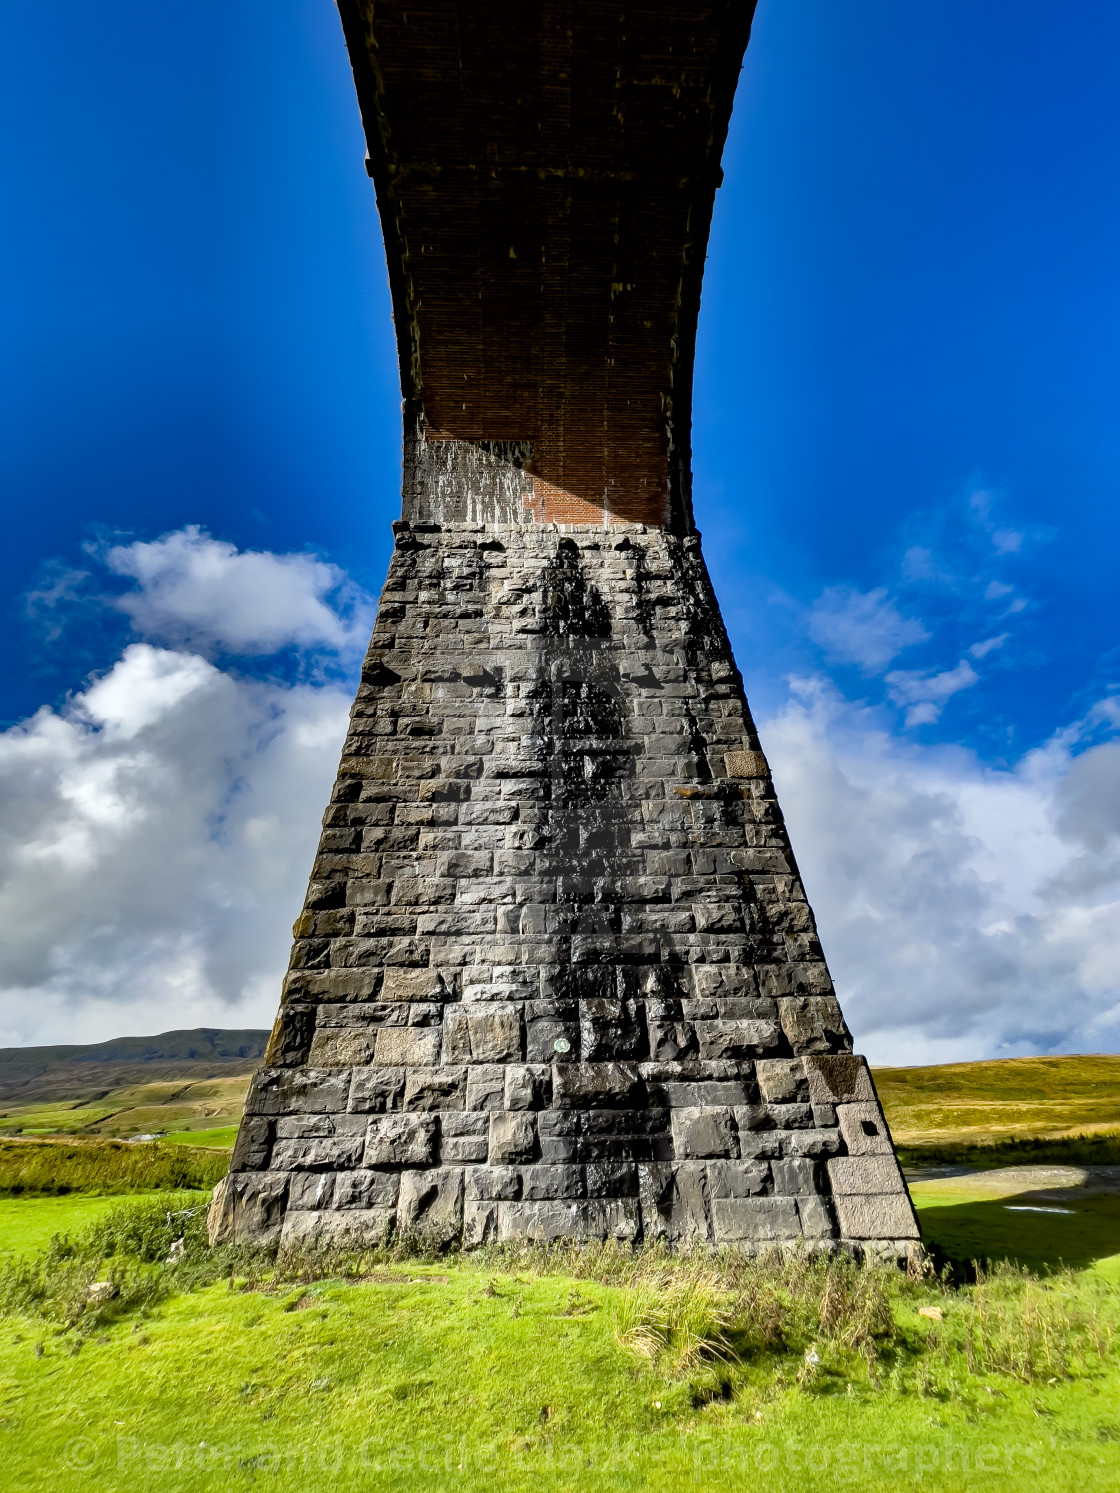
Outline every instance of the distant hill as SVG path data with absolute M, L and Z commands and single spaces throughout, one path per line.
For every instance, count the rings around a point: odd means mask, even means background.
M 142 1037 L 125 1037 L 95 1044 L 0 1049 L 0 1105 L 27 1105 L 62 1099 L 87 1100 L 129 1085 L 179 1079 L 195 1081 L 251 1072 L 262 1061 L 268 1030 L 198 1028 Z
M 919 1146 L 950 1143 L 962 1145 L 1115 1133 L 1120 1132 L 1120 1055 L 1100 1054 L 1027 1057 L 919 1067 L 874 1069 L 874 1080 L 896 1144 Z

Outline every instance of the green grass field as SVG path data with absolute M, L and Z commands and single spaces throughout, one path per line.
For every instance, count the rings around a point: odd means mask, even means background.
M 0 1135 L 108 1137 L 127 1138 L 143 1134 L 236 1132 L 251 1074 L 245 1073 L 221 1078 L 153 1082 L 111 1089 L 94 1098 L 65 1099 L 30 1105 L 6 1105 L 0 1113 Z M 223 1145 L 227 1142 L 193 1142 Z
M 548 1260 L 538 1251 L 432 1261 L 402 1253 L 329 1264 L 304 1259 L 278 1275 L 270 1261 L 212 1255 L 202 1245 L 200 1215 L 164 1228 L 165 1209 L 197 1204 L 199 1196 L 161 1195 L 113 1214 L 111 1198 L 0 1198 L 0 1241 L 25 1255 L 61 1228 L 85 1232 L 92 1245 L 63 1247 L 13 1294 L 13 1272 L 0 1278 L 0 1452 L 8 1486 L 24 1489 L 299 1489 L 329 1481 L 332 1489 L 617 1490 L 852 1488 L 858 1490 L 1115 1490 L 1120 1465 L 1120 1262 L 1114 1197 L 1072 1214 L 1082 1268 L 1040 1279 L 1012 1273 L 957 1288 L 888 1271 L 776 1270 L 724 1258 L 672 1261 L 591 1250 Z M 1013 1179 L 932 1181 L 914 1188 L 928 1237 L 946 1243 L 977 1242 L 993 1254 L 1006 1242 L 1044 1268 L 1068 1240 L 1053 1229 L 1070 1215 L 1000 1212 L 1017 1198 Z M 118 1275 L 121 1297 L 86 1311 L 85 1281 Z M 188 1230 L 188 1262 L 169 1270 L 158 1263 L 179 1229 Z M 39 1308 L 29 1308 L 28 1280 L 46 1292 Z
M 949 1275 L 914 1281 L 895 1271 L 750 1264 L 730 1255 L 675 1260 L 598 1250 L 426 1258 L 404 1248 L 360 1259 L 288 1261 L 205 1248 L 199 1204 L 223 1165 L 221 1153 L 198 1148 L 232 1143 L 235 1126 L 192 1124 L 155 1146 L 0 1140 L 0 1459 L 6 1485 L 25 1490 L 301 1490 L 484 1490 L 488 1493 L 704 1489 L 775 1493 L 1027 1490 L 1115 1493 L 1120 1474 L 1120 1193 L 1067 1186 L 1084 1174 L 1002 1165 L 1001 1153 L 980 1149 L 987 1169 L 911 1182 L 927 1246 Z M 1106 1150 L 1117 1059 L 1056 1059 L 1054 1102 L 1034 1061 L 876 1073 L 894 1133 L 918 1154 L 1033 1134 L 1053 1138 L 1061 1161 L 1070 1133 L 1098 1133 Z M 183 1265 L 162 1263 L 180 1230 L 188 1241 Z M 109 1280 L 119 1294 L 91 1303 L 88 1283 Z M 1010 1260 L 976 1281 L 969 1260 Z

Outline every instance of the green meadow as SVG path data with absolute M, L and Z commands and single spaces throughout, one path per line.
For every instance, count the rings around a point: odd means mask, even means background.
M 741 1490 L 1065 1490 L 1113 1492 L 1120 1482 L 1120 1191 L 1111 1174 L 1065 1165 L 1089 1145 L 1088 1159 L 1109 1162 L 1117 1059 L 1061 1059 L 880 1072 L 875 1077 L 904 1156 L 926 1162 L 967 1155 L 977 1166 L 916 1170 L 910 1183 L 931 1265 L 918 1276 L 844 1261 L 752 1260 L 732 1252 L 680 1256 L 599 1246 L 436 1255 L 414 1240 L 360 1255 L 302 1256 L 206 1246 L 203 1209 L 235 1130 L 211 1123 L 138 1145 L 104 1139 L 0 1140 L 0 1450 L 6 1485 L 29 1490 L 303 1489 L 374 1490 Z

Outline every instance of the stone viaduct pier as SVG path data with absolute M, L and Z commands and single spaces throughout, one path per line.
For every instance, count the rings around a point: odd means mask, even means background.
M 212 1236 L 288 1243 L 378 1239 L 395 1229 L 473 1245 L 517 1235 L 836 1248 L 902 1258 L 918 1236 L 913 1214 L 865 1062 L 853 1054 L 705 566 L 690 499 L 690 411 L 693 353 L 706 245 L 723 145 L 754 5 L 748 0 L 544 0 L 507 6 L 448 0 L 339 0 L 385 238 L 404 397 L 404 509 L 264 1068 L 254 1078 L 231 1166 L 211 1213 Z

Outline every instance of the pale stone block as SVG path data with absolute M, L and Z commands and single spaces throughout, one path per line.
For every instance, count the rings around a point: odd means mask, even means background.
M 918 1226 L 908 1194 L 901 1192 L 894 1193 L 851 1195 L 834 1197 L 841 1238 L 857 1240 L 873 1239 L 888 1240 L 916 1239 L 920 1237 Z
M 433 1116 L 422 1114 L 392 1113 L 371 1118 L 365 1146 L 364 1160 L 367 1166 L 421 1166 L 433 1164 L 435 1157 L 437 1119 Z
M 890 1193 L 906 1193 L 905 1185 L 895 1156 L 891 1153 L 882 1155 L 834 1156 L 827 1163 L 830 1182 L 833 1193 L 850 1195 Z
M 885 1120 L 877 1104 L 864 1102 L 839 1104 L 836 1109 L 838 1124 L 849 1154 L 855 1156 L 892 1154 L 892 1145 Z
M 377 1032 L 376 1047 L 376 1060 L 379 1065 L 407 1067 L 434 1067 L 440 1060 L 441 1030 L 437 1028 L 406 1028 L 384 1028 Z

